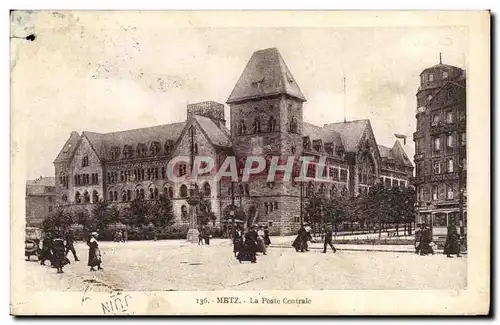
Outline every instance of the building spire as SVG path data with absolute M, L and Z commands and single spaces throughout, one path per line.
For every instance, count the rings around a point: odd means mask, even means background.
M 443 53 L 439 52 L 439 64 L 442 64 L 442 54 Z

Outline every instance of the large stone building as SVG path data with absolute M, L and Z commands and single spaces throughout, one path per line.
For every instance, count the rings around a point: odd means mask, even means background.
M 25 198 L 26 216 L 26 222 L 27 226 L 40 227 L 43 221 L 54 209 L 56 202 L 56 194 L 55 181 L 54 177 L 42 177 L 42 176 L 34 180 L 28 180 L 26 184 L 26 194 Z
M 72 133 L 54 162 L 55 166 L 57 196 L 59 204 L 88 206 L 101 198 L 119 206 L 138 197 L 153 200 L 163 193 L 172 199 L 178 224 L 188 223 L 188 206 L 186 202 L 190 180 L 173 181 L 167 177 L 167 164 L 175 156 L 208 156 L 213 158 L 217 171 L 227 156 L 235 156 L 240 176 L 246 156 L 270 157 L 279 155 L 284 161 L 291 156 L 315 156 L 317 162 L 320 156 L 327 156 L 324 174 L 331 182 L 312 182 L 303 186 L 304 195 L 310 195 L 312 191 L 321 192 L 325 195 L 358 195 L 380 180 L 389 186 L 407 186 L 414 168 L 398 140 L 391 148 L 377 145 L 369 120 L 361 120 L 326 124 L 321 127 L 303 121 L 303 105 L 306 99 L 277 49 L 273 48 L 254 52 L 227 101 L 230 111 L 230 129 L 224 119 L 224 105 L 216 102 L 205 102 L 188 105 L 186 121 L 147 128 L 109 133 L 84 132 L 80 135 Z M 211 207 L 217 218 L 216 225 L 221 226 L 233 200 L 246 214 L 248 223 L 267 223 L 273 234 L 288 234 L 300 225 L 301 185 L 294 181 L 287 182 L 279 180 L 268 182 L 266 173 L 254 175 L 246 182 L 231 183 L 230 178 L 215 179 L 212 172 L 197 179 L 196 184 L 203 195 L 211 200 Z M 188 162 L 175 165 L 174 172 L 178 177 L 189 173 L 190 167 Z M 307 172 L 315 174 L 314 167 Z
M 417 125 L 416 131 L 413 135 L 416 149 L 414 158 L 416 173 L 413 183 L 417 192 L 417 223 L 426 223 L 432 226 L 436 237 L 446 237 L 446 226 L 451 223 L 464 226 L 466 222 L 466 99 L 466 80 L 465 71 L 456 67 L 440 63 L 424 70 L 421 74 L 420 86 L 417 93 L 417 109 L 416 113 Z M 463 210 L 463 218 L 460 216 Z

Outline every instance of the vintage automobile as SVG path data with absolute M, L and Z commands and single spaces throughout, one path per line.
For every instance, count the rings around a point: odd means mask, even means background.
M 30 257 L 34 255 L 38 257 L 40 252 L 40 243 L 42 236 L 42 229 L 34 227 L 26 227 L 25 240 L 25 255 L 27 258 L 27 260 L 30 260 Z

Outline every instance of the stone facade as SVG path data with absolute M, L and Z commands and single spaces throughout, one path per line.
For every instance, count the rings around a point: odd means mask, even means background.
M 56 204 L 56 196 L 55 179 L 52 177 L 41 177 L 35 180 L 31 180 L 27 181 L 25 202 L 26 206 L 26 222 L 27 226 L 41 227 L 43 221 L 53 210 Z
M 406 186 L 414 168 L 397 140 L 392 148 L 377 145 L 369 120 L 363 120 L 326 124 L 322 127 L 303 122 L 303 106 L 306 99 L 278 51 L 274 48 L 254 52 L 227 101 L 230 111 L 230 129 L 225 125 L 223 104 L 211 102 L 188 104 L 187 119 L 183 122 L 149 128 L 102 134 L 84 131 L 80 137 L 73 132 L 55 162 L 56 177 L 68 174 L 69 183 L 62 182 L 57 187 L 58 203 L 69 205 L 88 205 L 101 198 L 122 206 L 139 195 L 148 200 L 156 200 L 161 193 L 172 199 L 177 224 L 188 223 L 186 195 L 188 187 L 194 182 L 188 176 L 194 157 L 199 156 L 212 157 L 215 170 L 219 170 L 226 157 L 235 157 L 240 178 L 234 183 L 227 177 L 217 181 L 213 172 L 198 178 L 195 183 L 211 202 L 211 208 L 216 217 L 215 227 L 223 227 L 233 202 L 245 212 L 247 225 L 254 223 L 267 224 L 272 234 L 290 234 L 297 229 L 304 218 L 300 204 L 305 204 L 307 196 L 319 191 L 327 195 L 357 195 L 379 181 L 391 180 L 390 186 Z M 290 181 L 284 181 L 281 176 L 271 182 L 267 178 L 272 156 L 280 156 L 279 165 L 284 165 L 289 157 L 295 157 L 294 175 Z M 306 176 L 315 177 L 321 157 L 326 157 L 324 176 L 329 182 L 314 180 L 302 185 L 297 181 L 301 156 L 314 157 Z M 266 168 L 261 174 L 253 175 L 245 182 L 240 176 L 249 156 L 260 156 L 268 162 Z M 179 179 L 167 179 L 167 167 L 170 161 L 185 156 L 187 161 L 175 164 L 174 173 Z M 94 182 L 77 183 L 79 174 L 96 176 L 89 178 Z M 90 202 L 76 199 L 85 193 L 90 194 Z
M 417 109 L 416 113 L 417 129 L 413 136 L 416 150 L 414 160 L 416 168 L 416 174 L 413 182 L 417 191 L 418 212 L 417 223 L 427 223 L 433 227 L 435 237 L 442 241 L 446 234 L 446 226 L 452 223 L 466 227 L 466 171 L 467 167 L 466 158 L 466 80 L 465 71 L 459 68 L 440 63 L 423 71 L 421 75 L 421 82 L 417 94 Z M 460 214 L 461 206 L 463 211 L 463 219 Z

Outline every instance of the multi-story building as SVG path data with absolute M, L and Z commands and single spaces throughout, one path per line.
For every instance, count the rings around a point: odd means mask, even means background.
M 417 223 L 425 223 L 432 226 L 435 237 L 442 241 L 446 235 L 446 227 L 450 224 L 465 227 L 467 214 L 466 203 L 466 80 L 465 71 L 456 67 L 440 63 L 424 70 L 421 74 L 420 86 L 417 93 L 417 109 L 416 113 L 417 125 L 416 131 L 413 136 L 415 144 L 415 152 L 414 161 L 416 169 L 416 174 L 413 183 L 417 192 Z
M 196 179 L 196 185 L 204 196 L 211 201 L 211 207 L 217 218 L 216 225 L 221 225 L 233 202 L 246 213 L 248 223 L 267 223 L 273 234 L 288 234 L 300 226 L 300 198 L 319 191 L 324 195 L 358 195 L 380 180 L 390 186 L 407 186 L 414 168 L 397 140 L 391 149 L 377 144 L 369 120 L 361 120 L 327 124 L 321 127 L 303 121 L 303 105 L 306 99 L 277 49 L 272 48 L 254 52 L 227 101 L 230 109 L 230 129 L 224 119 L 224 105 L 216 102 L 205 102 L 188 105 L 186 121 L 141 129 L 107 133 L 83 132 L 81 136 L 73 131 L 54 163 L 57 182 L 58 203 L 73 206 L 89 206 L 101 198 L 120 206 L 137 197 L 155 201 L 162 193 L 172 199 L 177 224 L 188 223 L 188 190 L 191 184 L 189 180 L 172 180 L 168 177 L 167 163 L 176 156 L 208 156 L 213 158 L 217 171 L 228 156 L 235 156 L 240 176 L 248 156 L 260 156 L 265 158 L 269 166 L 271 157 L 278 156 L 285 162 L 289 156 L 314 156 L 313 167 L 307 171 L 313 177 L 321 155 L 327 158 L 323 175 L 331 182 L 311 182 L 303 186 L 296 182 L 296 168 L 291 181 L 268 181 L 266 172 L 251 177 L 245 182 L 232 183 L 228 177 L 217 182 L 212 172 Z M 175 164 L 174 170 L 175 176 L 184 176 L 189 173 L 192 158 L 186 163 Z
M 41 177 L 34 180 L 28 180 L 26 184 L 26 195 L 25 199 L 26 213 L 26 222 L 27 226 L 40 227 L 43 221 L 53 210 L 56 203 L 56 196 L 55 181 L 54 177 Z

